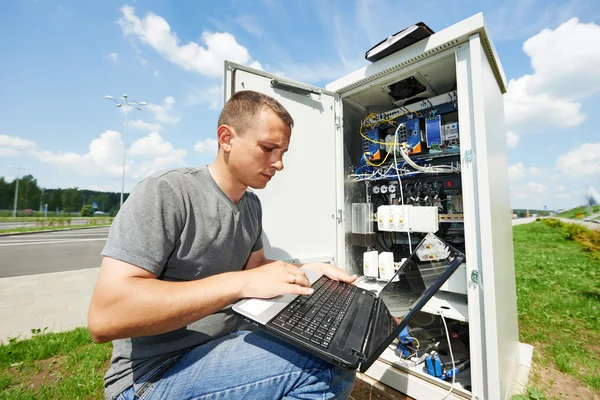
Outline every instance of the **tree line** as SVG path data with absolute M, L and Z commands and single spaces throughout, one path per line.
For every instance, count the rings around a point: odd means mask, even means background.
M 40 188 L 35 178 L 31 175 L 25 175 L 19 179 L 18 198 L 17 211 L 22 212 L 24 210 L 43 211 L 46 203 L 48 206 L 48 215 L 54 214 L 57 210 L 60 212 L 79 212 L 85 204 L 91 206 L 93 202 L 97 203 L 97 210 L 106 212 L 114 215 L 118 211 L 120 203 L 120 192 L 104 192 L 88 190 L 81 190 L 77 188 L 61 189 L 52 189 Z M 8 183 L 4 177 L 0 177 L 0 210 L 13 210 L 16 186 L 16 179 Z M 124 201 L 129 194 L 124 193 Z

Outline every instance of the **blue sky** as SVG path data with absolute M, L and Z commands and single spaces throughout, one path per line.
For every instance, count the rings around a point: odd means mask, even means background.
M 22 0 L 2 2 L 0 14 L 0 175 L 13 180 L 20 165 L 37 178 L 42 188 L 71 187 L 120 191 L 124 114 L 103 96 L 119 96 L 126 92 L 131 99 L 149 102 L 147 109 L 130 111 L 126 191 L 150 172 L 164 167 L 199 166 L 210 163 L 214 156 L 216 122 L 221 103 L 223 59 L 228 59 L 321 86 L 365 65 L 364 52 L 378 41 L 420 20 L 437 32 L 478 12 L 483 12 L 509 82 L 509 92 L 505 97 L 512 207 L 565 208 L 583 203 L 586 183 L 600 191 L 600 135 L 595 115 L 600 107 L 600 5 L 595 0 L 437 1 L 414 2 L 383 0 L 328 1 L 159 1 L 44 1 Z

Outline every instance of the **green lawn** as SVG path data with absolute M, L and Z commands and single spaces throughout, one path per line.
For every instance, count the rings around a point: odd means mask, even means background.
M 35 226 L 24 227 L 16 228 L 0 229 L 0 234 L 31 232 L 64 229 L 75 229 L 94 226 L 110 226 L 114 217 L 100 216 L 94 217 L 86 217 L 76 218 L 62 217 L 40 218 L 17 218 L 13 219 L 9 218 L 0 218 L 0 222 L 26 222 L 30 224 L 35 224 Z M 84 220 L 86 221 L 85 225 L 70 225 L 73 220 Z
M 79 229 L 92 227 L 111 226 L 111 223 L 94 223 L 85 225 L 63 226 L 55 226 L 33 227 L 18 228 L 4 229 L 0 229 L 0 234 L 19 233 L 32 232 L 45 231 L 56 230 L 60 230 Z
M 515 265 L 516 269 L 520 340 L 535 346 L 535 366 L 529 383 L 542 391 L 542 397 L 559 399 L 555 392 L 553 378 L 542 378 L 536 368 L 554 371 L 554 376 L 560 376 L 567 388 L 582 387 L 600 394 L 600 263 L 578 243 L 567 239 L 568 229 L 543 222 L 514 226 Z M 31 340 L 17 341 L 0 346 L 0 399 L 49 399 L 102 398 L 102 376 L 107 368 L 111 350 L 111 344 L 99 345 L 93 343 L 86 329 L 80 328 L 73 331 L 56 334 L 36 334 Z M 537 398 L 537 390 L 532 389 L 528 398 Z
M 530 223 L 513 227 L 519 318 L 520 340 L 535 346 L 542 359 L 596 391 L 600 391 L 600 354 L 598 345 L 600 341 L 600 262 L 591 258 L 592 254 L 584 252 L 581 244 L 565 239 L 568 230 L 550 226 L 543 222 Z
M 93 342 L 86 328 L 78 328 L 72 331 L 60 333 L 37 334 L 29 340 L 19 341 L 0 346 L 0 399 L 103 399 L 103 375 L 107 368 L 112 348 L 111 344 L 98 345 Z
M 585 217 L 589 216 L 588 207 L 582 206 L 574 209 L 570 210 L 557 214 L 557 216 L 561 218 L 576 219 L 581 219 L 582 214 Z M 592 214 L 600 213 L 600 205 L 595 205 L 590 207 Z

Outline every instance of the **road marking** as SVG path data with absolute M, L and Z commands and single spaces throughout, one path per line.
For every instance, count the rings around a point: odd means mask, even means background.
M 54 234 L 50 233 L 39 234 L 37 233 L 33 234 L 19 235 L 12 235 L 0 236 L 0 240 L 16 239 L 20 239 L 24 240 L 30 238 L 36 238 L 45 237 L 49 238 L 62 237 L 68 237 L 87 236 L 108 235 L 109 231 L 95 231 L 91 232 L 87 232 L 73 233 L 58 233 Z
M 28 242 L 6 243 L 0 243 L 0 247 L 13 246 L 27 245 L 42 244 L 68 243 L 82 242 L 91 241 L 98 241 L 102 240 L 106 241 L 108 239 L 106 238 L 92 238 L 88 239 L 84 239 L 66 240 L 60 240 L 40 242 Z
M 23 243 L 47 242 L 67 242 L 79 240 L 88 240 L 86 239 L 95 240 L 106 240 L 108 236 L 103 236 L 101 237 L 96 237 L 74 238 L 58 238 L 54 239 L 50 238 L 44 238 L 21 240 L 0 240 L 0 244 Z
M 67 237 L 90 236 L 97 236 L 102 235 L 107 236 L 109 232 L 96 232 L 92 233 L 88 233 L 76 235 L 23 235 L 19 235 L 0 237 L 0 240 L 9 239 L 17 239 L 21 240 L 34 239 L 44 238 L 44 237 L 48 238 Z

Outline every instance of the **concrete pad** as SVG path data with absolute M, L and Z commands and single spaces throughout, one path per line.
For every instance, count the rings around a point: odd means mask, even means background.
M 55 332 L 67 330 L 86 325 L 88 308 L 96 281 L 99 268 L 4 278 L 0 278 L 0 342 L 6 343 L 10 337 L 28 338 L 32 336 L 31 330 L 48 328 L 47 332 Z

